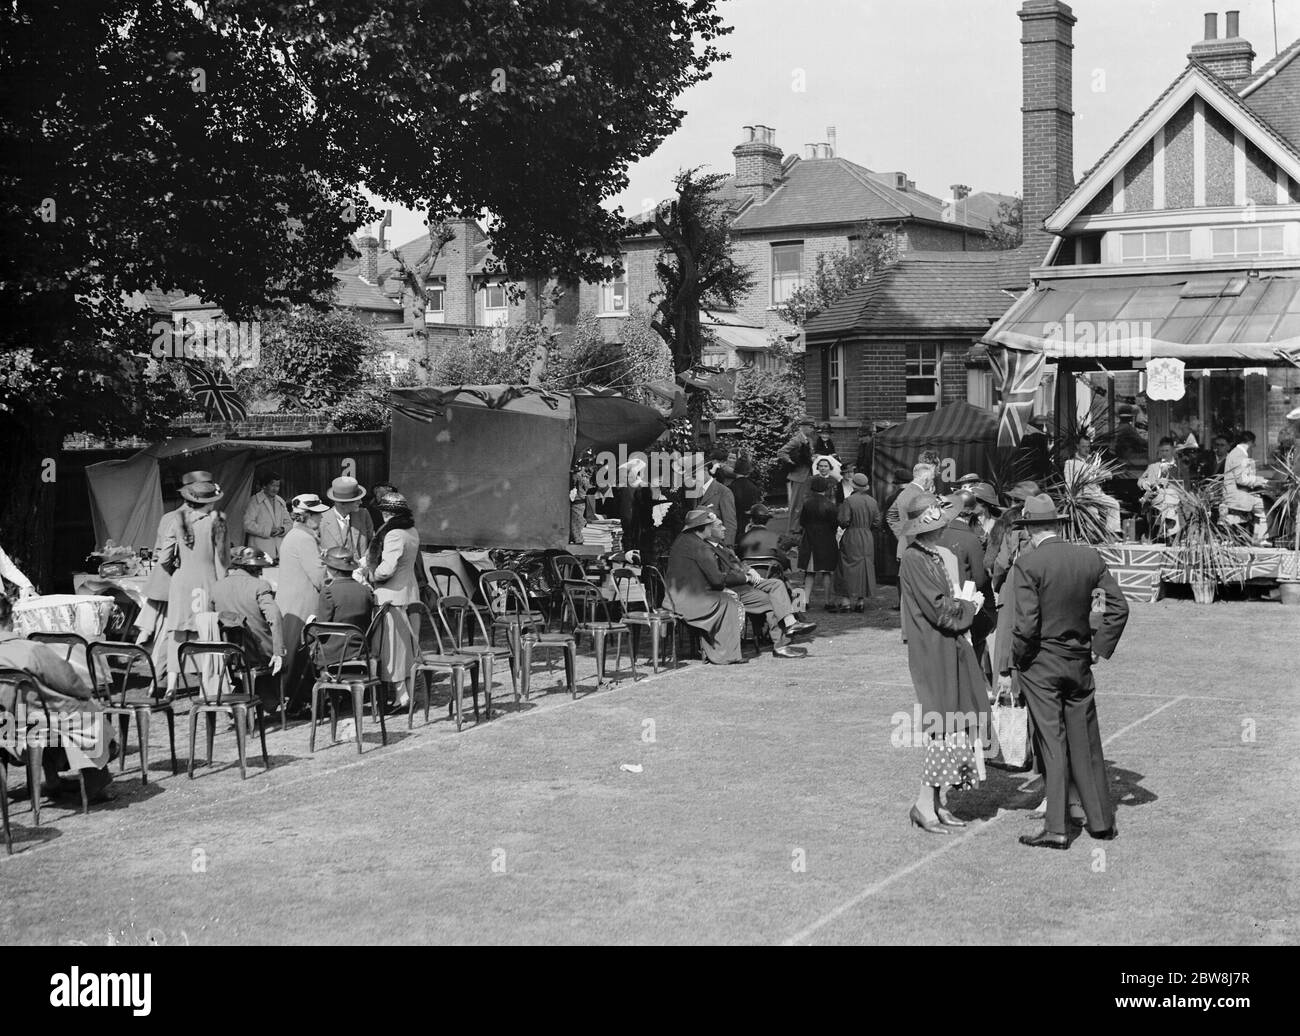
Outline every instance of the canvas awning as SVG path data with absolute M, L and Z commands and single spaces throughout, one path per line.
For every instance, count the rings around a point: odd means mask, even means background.
M 1256 277 L 1243 271 L 1199 274 L 1177 273 L 1042 279 L 1007 311 L 982 340 L 986 343 L 1023 351 L 1044 353 L 1049 359 L 1140 360 L 1173 356 L 1191 365 L 1265 365 L 1287 363 L 1279 354 L 1300 352 L 1300 271 L 1267 271 Z

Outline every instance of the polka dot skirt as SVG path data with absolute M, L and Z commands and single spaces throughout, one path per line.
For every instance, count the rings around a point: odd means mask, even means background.
M 936 787 L 950 786 L 959 789 L 978 786 L 974 749 L 964 731 L 948 735 L 947 739 L 935 738 L 927 744 L 923 766 L 922 783 Z

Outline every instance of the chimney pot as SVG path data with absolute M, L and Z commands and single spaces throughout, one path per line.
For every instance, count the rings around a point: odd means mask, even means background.
M 755 127 L 748 125 L 742 127 L 745 132 L 745 142 L 753 141 L 755 138 Z
M 1225 38 L 1235 38 L 1239 37 L 1239 11 L 1226 11 L 1225 22 Z
M 805 143 L 805 157 L 810 160 L 816 158 L 816 145 L 811 143 Z
M 828 126 L 826 133 L 829 151 L 828 157 L 835 157 L 837 150 L 837 134 L 835 126 Z
M 1212 40 L 1217 39 L 1217 13 L 1213 12 L 1208 12 L 1204 14 L 1205 24 L 1205 40 Z

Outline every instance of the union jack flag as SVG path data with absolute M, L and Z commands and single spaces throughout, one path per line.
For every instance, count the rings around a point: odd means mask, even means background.
M 191 392 L 204 409 L 208 420 L 237 421 L 247 419 L 247 407 L 227 375 L 194 362 L 185 362 L 183 366 Z
M 990 347 L 988 354 L 1000 400 L 998 420 L 998 446 L 1016 446 L 1028 432 L 1045 360 L 1044 353 L 1018 350 L 1005 347 Z

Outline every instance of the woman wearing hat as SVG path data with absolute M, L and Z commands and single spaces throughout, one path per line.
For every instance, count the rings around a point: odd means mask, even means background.
M 839 542 L 839 561 L 836 573 L 836 589 L 840 597 L 840 609 L 846 611 L 851 607 L 858 612 L 864 612 L 866 598 L 875 596 L 876 588 L 874 533 L 882 527 L 882 514 L 878 504 L 869 492 L 869 480 L 862 473 L 854 473 L 851 482 L 853 491 L 839 506 L 837 518 L 839 527 L 844 530 Z
M 955 597 L 956 559 L 934 541 L 958 513 L 957 501 L 944 502 L 927 495 L 910 504 L 900 532 L 910 541 L 900 562 L 899 585 L 903 636 L 908 648 L 909 669 L 921 709 L 925 752 L 920 792 L 908 815 L 912 825 L 940 835 L 965 825 L 941 805 L 941 792 L 945 787 L 962 788 L 974 786 L 978 781 L 974 742 L 988 727 L 988 692 L 969 638 L 965 636 L 983 602 L 977 591 L 972 601 Z
M 198 636 L 197 615 L 213 610 L 212 592 L 217 581 L 225 576 L 228 566 L 229 548 L 225 515 L 215 508 L 224 495 L 220 486 L 210 479 L 182 485 L 180 492 L 185 503 L 160 533 L 166 537 L 157 563 L 170 577 L 167 589 L 167 608 L 161 632 L 166 647 L 167 687 L 174 692 L 179 680 L 178 652 L 180 644 Z
M 378 635 L 381 677 L 392 686 L 396 707 L 407 708 L 412 691 L 411 666 L 418 642 L 418 629 L 413 628 L 406 611 L 407 606 L 420 601 L 416 568 L 419 558 L 419 535 L 415 528 L 411 510 L 404 496 L 393 491 L 375 501 L 384 520 L 376 532 L 361 569 L 365 579 L 373 586 L 376 608 L 392 603 L 387 620 Z
M 283 671 L 285 697 L 292 706 L 304 705 L 304 696 L 298 691 L 304 672 L 305 653 L 302 642 L 302 632 L 309 617 L 314 614 L 324 580 L 324 570 L 321 563 L 318 533 L 321 515 L 329 509 L 316 494 L 301 494 L 293 498 L 290 512 L 292 526 L 281 543 L 278 583 L 276 595 L 283 618 L 284 637 L 288 659 Z
M 828 497 L 832 487 L 825 477 L 817 475 L 809 482 L 809 494 L 803 505 L 800 516 L 802 539 L 799 554 L 799 567 L 805 572 L 804 589 L 808 607 L 811 608 L 815 586 L 819 581 L 825 585 L 826 607 L 828 611 L 835 611 L 835 604 L 831 600 L 833 575 L 839 563 L 839 550 L 836 540 L 836 532 L 838 525 L 838 509 Z

